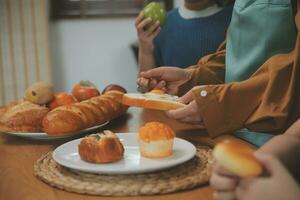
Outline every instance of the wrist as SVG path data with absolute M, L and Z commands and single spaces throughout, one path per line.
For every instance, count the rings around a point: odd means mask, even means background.
M 185 82 L 187 82 L 192 79 L 192 76 L 194 69 L 184 69 L 185 71 L 185 77 L 184 78 Z
M 139 48 L 141 52 L 141 53 L 146 54 L 152 54 L 153 52 L 154 47 L 153 44 L 149 43 L 151 44 L 148 43 L 144 43 L 140 42 L 139 44 Z

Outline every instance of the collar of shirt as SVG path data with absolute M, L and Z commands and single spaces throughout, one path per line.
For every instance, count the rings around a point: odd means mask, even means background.
M 222 7 L 220 7 L 216 4 L 213 5 L 202 10 L 197 11 L 188 9 L 184 6 L 180 6 L 179 9 L 179 13 L 181 17 L 185 19 L 202 18 L 210 16 L 215 14 L 221 10 L 222 10 Z

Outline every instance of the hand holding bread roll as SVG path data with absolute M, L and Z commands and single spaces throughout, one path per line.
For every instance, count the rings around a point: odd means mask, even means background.
M 255 158 L 254 154 L 254 150 L 247 146 L 239 143 L 233 140 L 224 140 L 216 145 L 213 151 L 213 155 L 216 160 L 223 168 L 236 175 L 240 177 L 246 177 L 257 176 L 261 174 L 263 170 L 263 168 L 260 162 Z

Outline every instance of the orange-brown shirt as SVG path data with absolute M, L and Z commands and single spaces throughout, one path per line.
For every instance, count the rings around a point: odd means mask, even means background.
M 200 115 L 203 119 L 203 123 L 209 134 L 214 137 L 222 134 L 233 133 L 234 131 L 244 127 L 250 130 L 260 132 L 278 133 L 287 129 L 300 115 L 300 52 L 300 38 L 298 34 L 294 50 L 287 54 L 279 54 L 271 57 L 248 79 L 244 81 L 224 84 L 226 43 L 221 44 L 216 53 L 203 57 L 196 66 L 192 66 L 192 78 L 179 88 L 179 95 L 182 95 L 196 85 L 206 85 L 202 87 L 198 87 L 193 89 L 194 98 L 197 102 Z M 299 32 L 300 22 L 299 14 L 296 15 L 295 21 Z M 298 14 L 300 11 L 300 7 L 298 6 Z

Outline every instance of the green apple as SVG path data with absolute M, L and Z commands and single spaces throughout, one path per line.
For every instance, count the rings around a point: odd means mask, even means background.
M 152 2 L 145 6 L 145 8 L 143 10 L 144 17 L 146 18 L 150 18 L 152 19 L 152 23 L 150 24 L 154 24 L 157 20 L 159 21 L 161 26 L 163 26 L 165 24 L 167 16 L 165 9 L 162 7 L 160 3 L 156 2 Z

